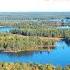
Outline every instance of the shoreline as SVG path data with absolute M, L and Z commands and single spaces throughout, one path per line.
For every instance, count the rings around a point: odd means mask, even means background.
M 41 51 L 45 51 L 50 52 L 54 49 L 36 49 L 32 50 L 20 50 L 16 51 L 4 50 L 0 50 L 0 52 L 7 53 L 16 53 L 27 52 L 32 52 Z

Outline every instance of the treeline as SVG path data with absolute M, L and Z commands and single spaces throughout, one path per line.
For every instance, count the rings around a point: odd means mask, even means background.
M 40 28 L 41 24 L 46 25 L 48 24 L 46 23 L 50 23 L 46 20 L 44 21 L 32 21 L 28 20 L 24 20 L 22 21 L 0 21 L 0 26 L 14 26 L 20 28 L 24 28 L 28 27 L 32 28 L 30 27 L 35 28 L 39 26 Z
M 70 38 L 70 29 L 63 29 L 51 28 L 42 28 L 30 29 L 32 28 L 28 29 L 30 28 L 25 29 L 23 28 L 19 28 L 21 29 L 16 29 L 9 31 L 13 34 L 20 34 L 26 36 L 38 36 L 47 37 L 51 37 L 64 38 L 68 38 L 66 37 Z
M 0 69 L 3 70 L 70 70 L 70 65 L 64 66 L 66 67 L 56 66 L 56 67 L 50 64 L 34 64 L 28 63 L 30 64 L 22 63 L 1 63 L 0 61 Z
M 0 26 L 11 26 L 15 27 L 16 26 L 16 22 L 12 22 L 6 21 L 8 22 L 2 21 L 0 21 Z
M 35 28 L 40 27 L 38 28 L 42 27 L 46 27 L 45 28 L 50 26 L 51 28 L 51 26 L 55 27 L 62 26 L 70 26 L 69 22 L 67 23 L 54 21 L 48 21 L 48 19 L 46 20 L 41 20 L 39 21 L 35 20 L 37 21 L 31 20 L 26 20 L 20 21 L 22 20 L 16 21 L 0 21 L 0 26 L 12 26 L 20 28 L 24 28 L 29 27 L 27 28 L 31 27 L 29 28 Z

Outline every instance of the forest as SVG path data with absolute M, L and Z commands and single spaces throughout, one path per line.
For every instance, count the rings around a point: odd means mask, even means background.
M 52 59 L 55 59 L 56 58 L 56 54 L 59 55 L 58 51 L 59 49 L 59 53 L 60 52 L 66 49 L 66 51 L 69 50 L 65 48 L 67 46 L 63 41 L 62 43 L 62 41 L 65 40 L 66 42 L 66 43 L 70 43 L 70 21 L 69 23 L 70 17 L 70 16 L 52 16 L 34 15 L 34 17 L 29 15 L 30 16 L 16 15 L 0 15 L 0 31 L 1 31 L 2 26 L 4 30 L 4 27 L 10 27 L 8 28 L 12 27 L 14 29 L 10 29 L 9 31 L 0 32 L 0 52 L 0 56 L 4 57 L 4 53 L 12 53 L 16 54 L 16 56 L 14 56 L 14 57 L 18 58 L 16 60 L 19 58 L 20 58 L 19 62 L 15 62 L 15 59 L 13 63 L 12 57 L 13 59 L 13 56 L 14 55 L 8 56 L 7 55 L 8 61 L 8 62 L 3 61 L 0 61 L 0 70 L 70 70 L 70 65 L 66 64 L 64 66 L 58 65 L 60 64 L 54 65 L 54 63 L 51 63 L 49 64 L 46 59 L 50 59 L 50 55 Z M 44 57 L 43 61 L 44 59 L 46 63 L 47 64 L 39 64 L 27 62 L 20 62 L 21 58 L 25 60 L 25 58 L 30 59 L 31 59 L 32 56 L 34 59 L 35 60 L 38 56 L 34 58 L 37 54 L 35 52 L 33 55 L 26 55 L 21 56 L 20 53 L 21 52 L 25 52 L 26 53 L 28 51 L 39 51 L 38 55 L 40 55 L 45 54 L 41 57 Z M 61 41 L 61 45 L 60 43 L 61 48 L 54 45 L 58 42 L 59 42 Z M 40 51 L 46 51 L 46 53 L 43 53 Z M 1 52 L 4 52 L 2 56 L 1 54 L 2 54 Z M 11 62 L 9 62 L 10 61 L 10 56 L 11 58 Z M 55 21 L 51 21 L 51 20 L 55 20 Z M 60 63 L 59 61 L 56 62 Z M 57 19 L 59 21 L 56 21 Z M 64 44 L 63 47 L 62 45 L 63 44 Z M 55 51 L 56 49 L 57 51 L 57 52 Z M 53 53 L 54 51 L 55 53 L 55 54 Z M 61 58 L 62 59 L 63 55 Z M 66 23 L 65 21 L 66 19 Z M 67 41 L 68 39 L 69 41 Z M 21 53 L 23 54 L 25 53 Z M 68 53 L 67 55 L 69 55 Z M 38 58 L 40 59 L 42 58 Z M 64 57 L 63 59 L 65 59 Z M 51 62 L 53 61 L 51 61 L 49 60 Z M 65 46 L 64 48 L 64 46 L 65 45 Z M 68 46 L 69 47 L 69 44 Z M 18 57 L 17 55 L 18 54 Z

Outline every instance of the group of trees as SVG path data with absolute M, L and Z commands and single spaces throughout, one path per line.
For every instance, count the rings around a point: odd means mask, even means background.
M 49 39 L 50 40 L 43 38 L 40 37 L 36 36 L 38 37 L 32 36 L 25 36 L 13 34 L 5 33 L 0 33 L 0 50 L 8 51 L 12 52 L 11 51 L 15 52 L 16 50 L 17 52 L 20 51 L 33 50 L 37 50 L 44 49 L 45 46 L 47 49 L 48 46 L 54 46 L 54 44 L 56 41 L 57 40 L 53 40 Z M 41 46 L 42 46 L 42 47 L 41 48 Z M 52 48 L 53 48 L 54 47 L 52 47 Z
M 69 38 L 70 38 L 70 29 L 60 29 L 56 27 L 48 26 L 47 27 L 47 22 L 45 21 L 46 22 L 42 21 L 37 21 L 39 22 L 35 21 L 26 21 L 18 23 L 14 23 L 12 22 L 13 23 L 6 22 L 2 24 L 1 22 L 0 25 L 10 26 L 14 26 L 16 29 L 11 30 L 10 33 L 4 33 L 6 34 L 1 33 L 3 34 L 0 33 L 0 49 L 9 50 L 17 50 L 15 51 L 19 50 L 22 51 L 27 49 L 30 50 L 28 49 L 32 50 L 36 49 L 34 48 L 38 49 L 42 48 L 42 50 L 44 46 L 50 46 L 50 45 L 54 46 L 54 45 L 57 40 L 53 39 L 54 40 L 50 39 L 47 38 L 51 38 L 56 38 L 54 37 L 59 38 L 66 38 L 64 37 Z
M 19 23 L 15 22 L 0 22 L 0 25 L 5 26 L 12 26 L 16 28 L 10 31 L 12 34 L 19 34 L 27 36 L 38 36 L 51 37 L 70 37 L 70 29 L 69 28 L 67 29 L 61 29 L 54 26 L 55 27 L 51 26 L 49 26 L 46 24 L 50 22 L 44 21 L 25 21 L 21 22 L 17 22 Z M 52 22 L 52 24 L 53 24 L 53 23 Z
M 24 20 L 20 21 L 22 20 L 16 21 L 0 21 L 0 26 L 12 26 L 20 28 L 22 27 L 23 28 L 29 27 L 28 28 L 30 27 L 31 28 L 43 27 L 42 26 L 46 28 L 47 26 L 50 27 L 48 26 L 52 27 L 51 26 L 55 27 L 62 26 L 62 25 L 65 26 L 70 26 L 69 22 L 67 23 L 54 21 L 48 21 L 48 19 L 46 20 L 39 20 L 41 21 L 34 20 L 36 21 L 32 20 Z
M 16 29 L 9 31 L 13 34 L 20 34 L 26 36 L 36 36 L 49 37 L 54 37 L 61 38 L 70 37 L 70 29 L 63 29 L 51 28 L 47 29 L 49 28 L 45 29 L 47 28 L 42 28 L 30 29 L 32 28 L 28 29 L 20 28 L 21 29 Z
M 12 27 L 16 26 L 16 22 L 12 22 L 14 21 L 10 22 L 6 21 L 5 23 L 5 21 L 1 21 L 0 24 L 0 26 L 14 26 Z
M 70 66 L 66 66 L 63 68 L 60 66 L 55 67 L 55 66 L 48 64 L 50 65 L 46 64 L 41 65 L 43 64 L 32 64 L 20 63 L 0 63 L 0 69 L 3 70 L 70 70 Z

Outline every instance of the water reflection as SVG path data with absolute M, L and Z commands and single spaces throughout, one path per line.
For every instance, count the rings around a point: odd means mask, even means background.
M 69 38 L 65 38 L 61 40 L 64 41 L 69 47 L 70 45 L 70 39 Z

